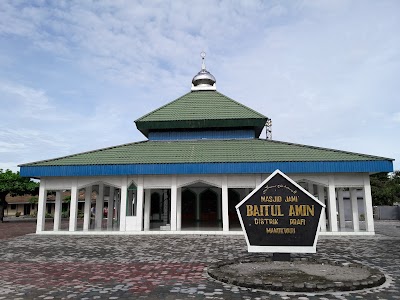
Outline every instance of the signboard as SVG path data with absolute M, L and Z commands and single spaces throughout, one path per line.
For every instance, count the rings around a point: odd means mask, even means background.
M 321 212 L 325 205 L 278 169 L 268 177 L 268 178 L 237 205 L 236 208 L 242 228 L 245 233 L 246 240 L 249 252 L 301 253 L 315 253 L 317 240 L 320 227 Z

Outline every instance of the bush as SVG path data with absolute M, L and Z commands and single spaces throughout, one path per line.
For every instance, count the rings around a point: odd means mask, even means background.
M 69 218 L 70 213 L 68 212 L 70 211 L 62 211 L 61 216 L 63 218 Z
M 37 216 L 37 211 L 33 211 L 30 215 L 32 217 L 36 218 Z
M 19 217 L 21 214 L 21 212 L 16 212 L 15 215 L 15 217 Z
M 78 210 L 77 216 L 79 216 L 77 217 L 81 219 L 84 218 L 84 212 L 82 210 Z
M 45 217 L 46 218 L 53 218 L 53 215 L 49 213 L 46 212 Z

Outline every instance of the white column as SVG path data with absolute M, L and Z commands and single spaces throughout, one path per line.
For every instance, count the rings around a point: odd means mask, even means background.
M 222 193 L 222 215 L 223 231 L 229 231 L 229 221 L 228 202 L 228 188 L 227 177 L 225 174 L 222 179 L 222 189 L 221 187 Z
M 85 196 L 84 215 L 83 230 L 85 231 L 89 230 L 90 221 L 91 215 L 91 202 L 92 186 L 87 186 L 85 189 Z
M 120 229 L 118 230 L 122 231 L 126 231 L 126 213 L 127 201 L 127 197 L 128 181 L 127 176 L 124 176 L 121 181 L 120 207 L 119 211 Z
M 329 214 L 329 228 L 331 232 L 337 232 L 338 230 L 337 219 L 336 198 L 335 188 L 334 177 L 332 174 L 331 176 L 329 176 L 328 196 Z
M 54 226 L 53 230 L 55 231 L 59 231 L 60 230 L 61 220 L 62 199 L 61 198 L 61 191 L 56 191 L 55 203 L 54 220 Z
M 353 230 L 356 232 L 360 231 L 359 230 L 359 213 L 358 206 L 357 193 L 357 189 L 353 188 L 351 190 L 350 188 L 350 193 L 352 212 L 352 216 Z
M 181 229 L 181 225 L 182 217 L 181 213 L 182 209 L 182 195 L 181 188 L 178 188 L 177 193 L 177 230 L 180 231 Z
M 121 194 L 120 190 L 118 189 L 116 194 L 114 191 L 115 195 L 115 203 L 114 201 L 115 210 L 114 217 L 116 222 L 113 224 L 113 228 L 115 223 L 115 227 L 118 222 L 119 225 L 120 218 L 119 220 L 120 203 L 120 198 L 119 198 Z
M 77 179 L 73 179 L 72 183 L 71 192 L 70 211 L 69 227 L 69 231 L 76 231 L 77 229 L 77 221 L 78 201 L 78 196 Z
M 314 195 L 314 184 L 312 183 L 308 183 L 308 192 L 312 195 Z
M 373 208 L 372 203 L 371 188 L 369 174 L 367 173 L 363 175 L 364 187 L 364 195 L 363 199 L 365 216 L 366 231 L 369 232 L 374 232 Z
M 262 182 L 261 174 L 255 174 L 255 187 L 258 187 Z
M 143 216 L 144 188 L 144 181 L 143 176 L 139 176 L 138 181 L 137 192 L 136 203 L 137 207 L 136 208 L 137 226 L 137 230 L 142 231 L 143 229 Z
M 150 230 L 150 218 L 151 200 L 151 189 L 146 189 L 145 191 L 144 216 L 144 229 L 145 231 Z
M 327 204 L 325 202 L 325 195 L 324 186 L 318 185 L 317 189 L 318 191 L 318 198 L 323 204 Z M 326 231 L 326 211 L 324 207 L 321 212 L 321 231 L 324 232 Z
M 40 182 L 39 192 L 38 203 L 37 218 L 37 222 L 36 233 L 39 233 L 45 230 L 45 220 L 46 208 L 47 192 L 45 188 L 45 179 L 41 179 Z
M 95 218 L 95 229 L 100 229 L 101 231 L 102 225 L 103 216 L 104 196 L 104 184 L 102 183 L 101 182 L 98 186 L 98 194 L 96 198 Z
M 111 187 L 110 185 L 110 189 L 108 203 L 107 223 L 107 229 L 110 230 L 112 229 L 113 222 L 114 204 L 114 187 Z
M 339 189 L 338 191 L 338 195 L 337 200 L 338 198 L 339 217 L 339 225 L 341 229 L 345 228 L 345 211 L 344 206 L 343 193 L 343 189 Z
M 172 179 L 171 188 L 171 231 L 176 231 L 177 229 L 177 184 L 176 175 L 174 175 Z

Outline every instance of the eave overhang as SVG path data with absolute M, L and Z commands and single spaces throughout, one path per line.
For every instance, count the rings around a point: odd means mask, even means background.
M 318 161 L 296 162 L 252 162 L 230 163 L 182 163 L 160 164 L 125 164 L 103 165 L 74 165 L 52 166 L 20 166 L 20 172 L 21 176 L 26 177 L 38 178 L 43 177 L 54 177 L 95 176 L 147 175 L 193 174 L 238 174 L 271 173 L 277 169 L 285 173 L 364 173 L 393 172 L 393 162 L 390 160 L 365 160 L 363 161 Z
M 182 130 L 191 131 L 189 130 L 208 129 L 220 129 L 239 128 L 244 129 L 248 128 L 254 130 L 257 138 L 261 133 L 268 118 L 263 119 L 257 118 L 259 119 L 223 119 L 207 120 L 203 119 L 199 120 L 187 120 L 165 121 L 154 121 L 150 122 L 140 121 L 136 121 L 136 126 L 138 130 L 148 137 L 150 131 Z

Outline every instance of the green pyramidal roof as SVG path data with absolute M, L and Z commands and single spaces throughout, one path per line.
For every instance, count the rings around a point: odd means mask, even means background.
M 20 166 L 57 166 L 80 165 L 110 165 L 133 164 L 160 164 L 183 163 L 203 163 L 258 162 L 299 162 L 354 161 L 359 161 L 392 160 L 391 159 L 368 155 L 289 143 L 269 140 L 257 139 L 245 139 L 241 140 L 197 140 L 175 141 L 149 141 L 133 143 L 73 155 L 49 160 L 26 164 Z
M 179 129 L 177 130 L 194 129 L 221 128 L 253 128 L 258 136 L 266 122 L 267 117 L 239 103 L 216 91 L 192 91 L 173 101 L 149 113 L 135 121 L 137 127 L 144 135 L 148 136 L 149 131 Z

